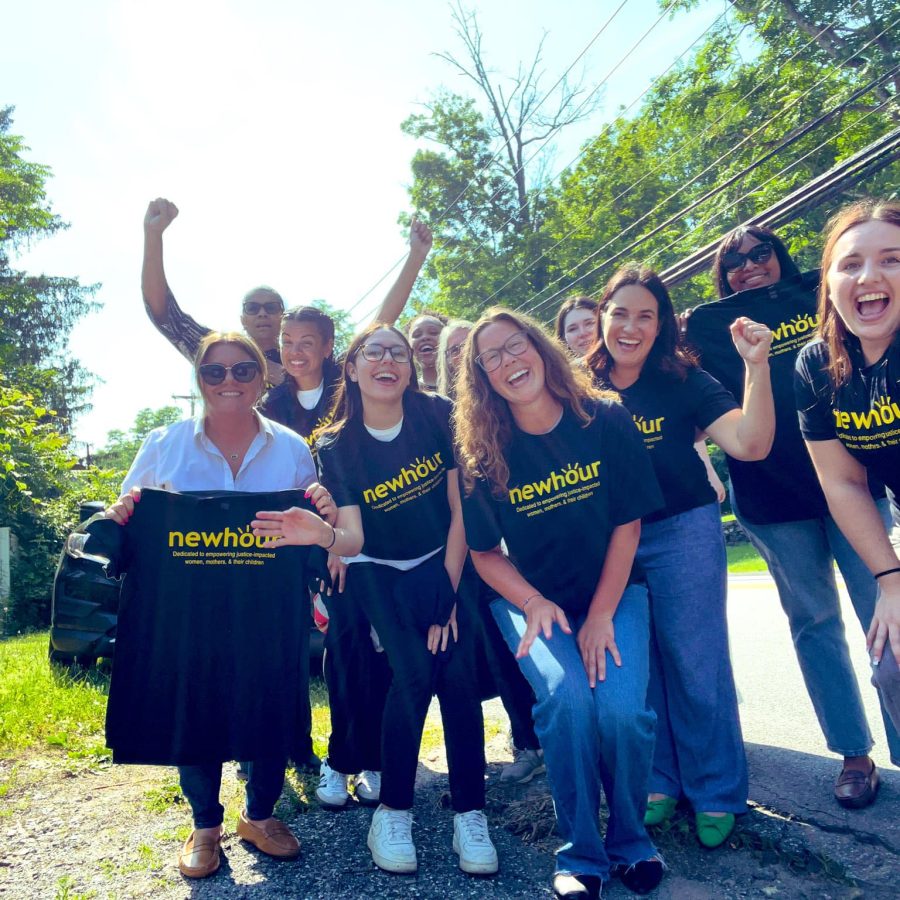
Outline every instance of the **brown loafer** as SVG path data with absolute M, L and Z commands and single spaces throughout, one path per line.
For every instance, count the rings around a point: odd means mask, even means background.
M 179 855 L 178 866 L 181 873 L 188 878 L 205 878 L 215 873 L 220 867 L 220 851 L 221 831 L 217 837 L 206 835 L 197 837 L 194 830 L 186 841 Z
M 835 798 L 839 804 L 846 808 L 857 809 L 865 808 L 874 802 L 880 785 L 880 780 L 876 766 L 872 761 L 869 774 L 856 770 L 843 768 L 836 782 L 834 793 Z
M 273 817 L 266 820 L 261 826 L 250 821 L 243 810 L 240 815 L 237 827 L 237 833 L 239 837 L 255 846 L 260 851 L 277 859 L 293 859 L 300 855 L 300 842 L 285 824 Z

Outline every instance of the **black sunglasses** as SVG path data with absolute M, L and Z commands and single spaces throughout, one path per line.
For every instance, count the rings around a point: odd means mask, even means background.
M 758 264 L 767 262 L 771 257 L 774 251 L 774 247 L 768 243 L 760 243 L 745 253 L 737 250 L 730 251 L 722 255 L 721 263 L 724 270 L 729 272 L 738 270 L 742 268 L 748 260 Z
M 250 315 L 257 315 L 263 308 L 267 314 L 272 315 L 283 313 L 283 305 L 277 301 L 269 301 L 261 303 L 253 301 L 250 301 L 243 304 L 243 313 Z
M 232 378 L 238 383 L 251 383 L 261 371 L 257 362 L 252 360 L 240 362 L 229 367 L 219 364 L 204 364 L 198 367 L 198 371 L 201 378 L 208 385 L 219 385 L 224 381 L 227 373 L 231 372 Z

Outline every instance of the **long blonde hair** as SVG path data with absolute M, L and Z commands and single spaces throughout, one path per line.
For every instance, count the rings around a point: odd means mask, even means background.
M 470 333 L 475 324 L 471 321 L 462 319 L 451 319 L 446 323 L 441 332 L 438 347 L 437 370 L 437 393 L 453 399 L 455 392 L 454 378 L 451 373 L 449 364 L 446 356 L 450 337 L 453 332 L 460 329 L 467 329 Z
M 564 350 L 536 319 L 501 307 L 494 307 L 487 310 L 475 325 L 466 342 L 456 381 L 457 396 L 453 414 L 454 429 L 463 483 L 466 493 L 470 493 L 477 478 L 486 479 L 494 496 L 501 498 L 507 491 L 509 472 L 505 452 L 513 433 L 513 419 L 508 402 L 497 394 L 491 386 L 487 375 L 476 362 L 478 336 L 485 328 L 494 323 L 505 322 L 526 333 L 544 363 L 546 387 L 554 398 L 568 408 L 585 427 L 593 420 L 593 414 L 587 407 L 588 401 L 617 395 L 595 388 L 586 369 L 580 366 L 573 366 Z

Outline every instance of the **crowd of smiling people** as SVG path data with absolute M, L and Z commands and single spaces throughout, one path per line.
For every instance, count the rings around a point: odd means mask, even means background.
M 426 226 L 413 222 L 409 260 L 370 324 L 334 359 L 334 322 L 313 306 L 287 310 L 276 291 L 258 288 L 243 299 L 244 334 L 210 332 L 178 307 L 164 274 L 161 237 L 178 210 L 162 198 L 151 203 L 145 216 L 144 299 L 154 324 L 194 364 L 204 408 L 196 423 L 154 432 L 140 451 L 108 516 L 126 525 L 143 488 L 251 491 L 305 487 L 316 509 L 259 510 L 253 530 L 275 545 L 317 545 L 330 552 L 325 669 L 332 729 L 316 796 L 332 810 L 356 800 L 376 806 L 366 842 L 376 865 L 389 872 L 416 871 L 412 810 L 420 740 L 432 696 L 440 701 L 448 759 L 455 853 L 464 872 L 489 876 L 499 868 L 485 813 L 485 759 L 481 702 L 487 679 L 509 712 L 516 756 L 502 777 L 521 782 L 546 769 L 560 840 L 552 886 L 559 898 L 596 897 L 611 876 L 639 894 L 657 887 L 666 869 L 650 835 L 685 802 L 693 809 L 697 840 L 710 849 L 725 843 L 748 800 L 748 778 L 726 622 L 726 559 L 719 509 L 724 490 L 708 464 L 707 436 L 726 452 L 734 512 L 774 577 L 808 692 L 829 750 L 843 757 L 833 796 L 846 808 L 872 804 L 879 787 L 869 731 L 842 621 L 832 564 L 839 566 L 868 647 L 892 761 L 900 765 L 900 514 L 892 501 L 900 486 L 900 204 L 868 201 L 842 208 L 828 224 L 820 273 L 801 273 L 776 233 L 744 225 L 724 237 L 712 267 L 720 298 L 680 318 L 659 275 L 634 263 L 615 272 L 598 299 L 574 297 L 559 310 L 555 336 L 527 314 L 494 306 L 475 323 L 420 313 L 404 331 L 395 326 L 432 242 Z M 178 858 L 185 877 L 208 877 L 220 867 L 220 762 L 180 768 L 181 785 L 194 814 L 194 829 Z M 301 846 L 274 814 L 287 759 L 251 760 L 238 835 L 273 857 L 294 858 Z M 294 762 L 310 761 L 308 685 L 297 685 L 306 707 Z M 277 445 L 293 449 L 294 469 L 272 471 L 260 449 Z M 604 834 L 599 818 L 601 792 L 610 813 Z M 200 436 L 185 450 L 185 427 Z

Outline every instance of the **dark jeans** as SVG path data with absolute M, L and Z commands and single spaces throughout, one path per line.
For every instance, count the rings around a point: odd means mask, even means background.
M 358 563 L 348 567 L 344 592 L 325 597 L 329 620 L 325 643 L 324 677 L 328 689 L 331 725 L 328 749 L 328 763 L 335 771 L 346 774 L 355 774 L 364 770 L 381 771 L 381 741 L 383 712 L 391 678 L 386 652 L 376 652 L 371 639 L 371 625 L 353 591 L 358 582 Z
M 219 801 L 222 767 L 221 763 L 178 767 L 181 788 L 192 809 L 195 828 L 211 828 L 222 824 L 224 808 Z M 283 787 L 285 766 L 285 759 L 259 761 L 246 763 L 248 774 L 246 786 L 246 806 L 248 819 L 263 820 L 271 817 Z
M 408 573 L 373 563 L 355 563 L 357 582 L 356 592 L 365 613 L 374 626 L 385 649 L 392 672 L 392 679 L 385 706 L 382 733 L 382 770 L 381 803 L 402 811 L 413 806 L 415 777 L 423 728 L 432 695 L 436 694 L 440 703 L 447 752 L 452 806 L 457 813 L 483 808 L 485 799 L 485 762 L 483 718 L 475 673 L 473 627 L 464 607 L 458 608 L 459 640 L 446 657 L 436 657 L 427 650 L 426 642 L 430 613 L 425 613 L 408 585 L 426 579 L 447 578 L 441 552 Z

